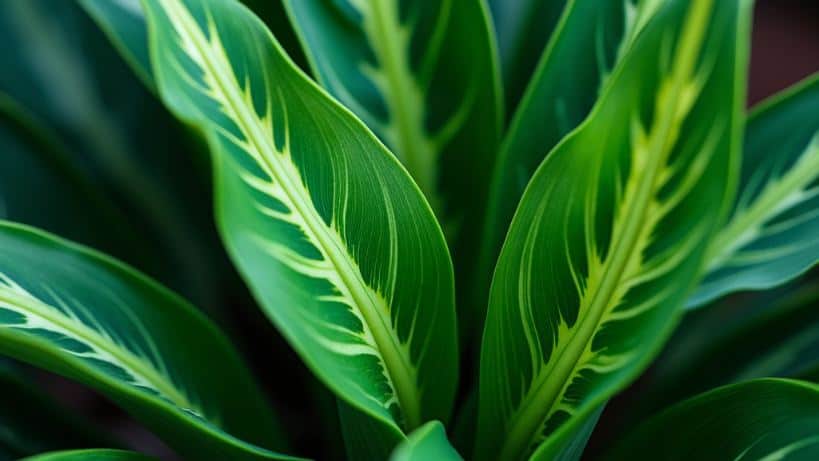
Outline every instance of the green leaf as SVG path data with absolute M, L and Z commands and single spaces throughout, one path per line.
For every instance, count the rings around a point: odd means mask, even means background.
M 398 446 L 390 458 L 391 461 L 420 461 L 433 460 L 446 461 L 450 460 L 455 461 L 462 461 L 463 458 L 456 452 L 447 439 L 444 427 L 439 421 L 431 421 L 417 429 L 402 443 Z
M 807 285 L 801 288 L 789 286 L 772 294 L 727 300 L 703 310 L 690 313 L 696 318 L 688 319 L 681 325 L 679 338 L 675 336 L 644 383 L 640 401 L 634 413 L 643 413 L 717 386 L 763 377 L 788 377 L 815 380 L 819 371 L 819 320 L 816 316 L 816 307 L 819 303 L 819 288 Z
M 357 410 L 342 400 L 338 400 L 338 414 L 346 452 L 348 460 L 386 460 L 394 450 L 406 437 L 402 432 L 393 426 L 381 424 L 375 419 L 364 413 Z
M 155 91 L 154 75 L 151 68 L 148 44 L 148 33 L 143 10 L 139 0 L 78 0 L 79 3 L 103 30 L 150 90 Z M 306 59 L 300 51 L 300 45 L 293 29 L 288 20 L 281 0 L 242 0 L 246 5 L 260 16 L 276 34 L 278 39 L 292 56 L 296 52 L 296 60 L 300 65 L 305 64 L 302 68 L 306 68 Z
M 588 119 L 546 158 L 527 188 L 512 223 L 494 274 L 481 358 L 478 441 L 476 453 L 482 459 L 519 460 L 534 453 L 534 459 L 551 459 L 564 449 L 574 433 L 599 406 L 634 379 L 654 355 L 676 322 L 685 297 L 696 281 L 709 241 L 727 210 L 735 184 L 742 117 L 750 1 L 667 1 L 656 13 L 615 68 L 610 81 Z
M 646 421 L 624 440 L 604 459 L 617 460 L 632 460 L 636 453 L 650 453 L 653 458 L 667 461 L 701 459 L 746 460 L 816 460 L 819 453 L 819 387 L 804 382 L 778 379 L 760 379 L 717 389 L 678 404 Z
M 565 0 L 542 1 L 534 0 L 489 0 L 488 3 L 493 21 L 505 94 L 506 108 L 511 109 L 516 108 L 527 86 L 549 38 L 553 34 L 566 4 L 572 2 Z
M 27 458 L 21 461 L 149 461 L 156 459 L 139 453 L 120 450 L 98 449 L 86 449 L 84 450 L 77 450 L 57 452 L 43 454 Z
M 104 394 L 154 431 L 181 454 L 194 459 L 208 458 L 219 452 L 229 459 L 286 459 L 251 443 L 267 447 L 277 444 L 277 429 L 260 392 L 236 353 L 222 334 L 207 320 L 181 299 L 130 269 L 99 254 L 27 227 L 5 222 L 0 225 L 0 352 L 78 381 Z
M 9 219 L 48 230 L 114 254 L 122 258 L 146 265 L 147 242 L 134 232 L 127 222 L 127 217 L 78 169 L 72 165 L 70 154 L 65 151 L 58 136 L 17 103 L 4 94 L 0 93 L 0 179 L 0 219 Z
M 630 2 L 622 0 L 569 0 L 532 77 L 522 101 L 515 113 L 500 149 L 492 177 L 487 208 L 483 224 L 479 258 L 474 274 L 477 278 L 470 296 L 476 298 L 471 304 L 482 311 L 474 315 L 482 320 L 493 269 L 515 210 L 532 175 L 548 153 L 587 116 L 599 93 L 603 80 L 610 70 L 623 35 L 623 25 Z M 495 3 L 509 8 L 521 2 L 501 0 Z M 563 2 L 540 2 L 541 8 L 548 8 Z M 565 70 L 570 61 L 571 73 Z M 538 19 L 537 28 L 543 27 Z
M 73 1 L 28 0 L 8 3 L 0 12 L 0 42 L 6 44 L 6 52 L 0 55 L 0 67 L 14 72 L 0 72 L 0 92 L 8 95 L 55 138 L 55 143 L 66 155 L 71 167 L 80 172 L 127 216 L 127 228 L 142 239 L 141 259 L 130 258 L 131 248 L 114 252 L 209 309 L 221 298 L 219 281 L 226 271 L 226 257 L 211 250 L 219 247 L 209 207 L 206 164 L 192 163 L 198 151 L 188 141 L 189 136 L 132 74 L 96 26 Z M 93 223 L 102 228 L 107 222 Z
M 121 445 L 113 439 L 105 436 L 87 420 L 75 415 L 67 408 L 49 396 L 19 367 L 0 358 L 0 460 L 14 459 L 51 450 L 97 446 L 115 447 Z
M 286 5 L 303 42 L 313 68 L 323 86 L 367 124 L 404 164 L 431 204 L 439 218 L 454 231 L 471 232 L 470 219 L 482 208 L 490 173 L 499 140 L 502 115 L 498 78 L 486 8 L 483 2 L 448 0 L 437 2 L 397 0 L 342 0 L 334 2 L 315 0 L 286 0 Z
M 154 66 L 162 97 L 177 115 L 202 130 L 210 143 L 215 169 L 217 217 L 226 246 L 261 306 L 317 376 L 342 399 L 385 424 L 410 431 L 424 421 L 446 418 L 450 412 L 457 378 L 457 337 L 454 315 L 452 268 L 442 234 L 424 198 L 395 159 L 358 120 L 297 70 L 261 22 L 237 2 L 226 0 L 164 0 L 146 2 Z
M 707 262 L 707 275 L 689 301 L 688 308 L 695 308 L 731 291 L 768 289 L 796 277 L 819 261 L 819 145 L 819 73 L 762 103 L 749 116 L 745 138 L 740 191 L 731 217 L 714 240 Z

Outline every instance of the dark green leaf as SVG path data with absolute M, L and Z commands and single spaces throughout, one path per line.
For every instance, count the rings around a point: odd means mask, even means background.
M 762 379 L 719 388 L 676 405 L 646 421 L 624 440 L 604 460 L 631 460 L 649 453 L 651 458 L 667 461 L 686 461 L 699 459 L 732 460 L 768 460 L 811 461 L 819 458 L 819 387 L 804 382 L 776 379 Z
M 713 243 L 707 262 L 707 275 L 687 304 L 689 308 L 697 307 L 731 291 L 770 288 L 794 278 L 819 261 L 819 109 L 819 73 L 756 107 L 749 117 L 745 138 L 740 191 L 731 216 Z
M 516 107 L 528 83 L 550 37 L 554 32 L 566 4 L 571 3 L 564 0 L 543 1 L 539 0 L 488 0 L 496 36 L 506 103 L 506 107 L 510 110 Z
M 491 169 L 500 137 L 501 109 L 497 75 L 486 8 L 480 1 L 343 0 L 334 2 L 316 0 L 287 0 L 287 5 L 314 69 L 322 85 L 366 123 L 405 165 L 450 233 L 472 235 L 478 212 L 482 211 Z
M 277 429 L 260 392 L 255 386 L 250 375 L 224 336 L 207 320 L 181 299 L 130 269 L 99 254 L 29 228 L 10 223 L 0 223 L 0 352 L 79 381 L 104 394 L 154 431 L 180 453 L 195 459 L 207 458 L 220 454 L 230 459 L 287 459 L 250 443 L 270 447 L 279 444 Z

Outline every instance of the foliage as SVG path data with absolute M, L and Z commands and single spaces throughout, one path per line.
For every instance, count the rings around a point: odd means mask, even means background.
M 0 354 L 88 386 L 118 406 L 186 459 L 299 460 L 305 443 L 295 443 L 291 418 L 269 407 L 269 383 L 253 377 L 260 372 L 295 389 L 314 376 L 323 387 L 302 389 L 314 432 L 343 432 L 344 446 L 307 447 L 307 456 L 410 460 L 630 459 L 647 450 L 663 459 L 812 458 L 816 453 L 817 362 L 816 291 L 806 273 L 819 259 L 819 74 L 744 113 L 752 6 L 751 0 L 590 0 L 544 1 L 290 0 L 81 0 L 60 3 L 54 16 L 47 0 L 31 0 L 0 12 L 0 37 L 15 45 L 2 59 L 13 72 L 0 72 Z M 157 453 L 120 450 L 121 443 L 80 418 L 51 418 L 44 413 L 63 407 L 35 386 L 24 365 L 2 367 L 3 405 L 0 415 L 0 458 L 140 460 Z M 644 379 L 645 400 L 633 406 L 613 445 L 583 454 L 611 399 L 630 387 L 660 357 Z M 289 351 L 272 351 L 253 337 L 282 336 L 305 369 L 286 367 Z M 235 321 L 250 298 L 276 330 Z M 741 290 L 761 291 L 743 298 L 725 296 Z

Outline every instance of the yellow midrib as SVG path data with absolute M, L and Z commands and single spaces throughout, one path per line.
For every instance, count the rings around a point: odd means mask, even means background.
M 588 316 L 580 315 L 576 326 L 562 348 L 553 352 L 555 359 L 539 372 L 536 381 L 519 405 L 520 410 L 511 417 L 512 423 L 499 456 L 500 460 L 516 460 L 523 456 L 528 448 L 535 440 L 542 425 L 550 415 L 561 392 L 574 372 L 582 354 L 599 326 L 607 307 L 611 304 L 612 296 L 624 275 L 625 269 L 635 256 L 634 249 L 639 240 L 640 230 L 645 224 L 647 206 L 653 198 L 661 169 L 675 142 L 673 129 L 678 115 L 680 96 L 692 73 L 702 42 L 705 22 L 710 12 L 712 0 L 697 0 L 691 8 L 680 41 L 680 59 L 676 60 L 670 87 L 672 92 L 668 99 L 671 103 L 663 112 L 658 124 L 659 128 L 652 140 L 647 166 L 642 172 L 634 203 L 623 218 L 625 225 L 620 236 L 613 236 L 611 257 L 604 263 L 601 282 L 594 290 L 587 308 Z
M 226 62 L 219 63 L 219 57 L 214 57 L 208 52 L 209 44 L 202 31 L 184 7 L 176 5 L 178 0 L 163 0 L 172 22 L 177 19 L 180 27 L 196 47 L 207 69 L 202 70 L 212 76 L 225 101 L 238 119 L 238 124 L 264 163 L 264 167 L 274 180 L 278 182 L 291 203 L 303 220 L 314 241 L 331 262 L 348 290 L 374 338 L 404 417 L 407 429 L 411 430 L 421 424 L 420 395 L 410 358 L 405 354 L 388 312 L 382 312 L 355 264 L 349 258 L 343 245 L 333 233 L 329 230 L 311 204 L 312 200 L 299 192 L 305 188 L 296 186 L 275 159 L 278 153 L 258 123 L 258 117 L 253 116 L 245 105 L 232 71 L 227 76 L 224 69 L 231 66 Z

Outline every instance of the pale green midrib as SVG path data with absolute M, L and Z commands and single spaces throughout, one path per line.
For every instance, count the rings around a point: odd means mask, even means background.
M 188 24 L 185 16 L 180 14 L 179 22 L 198 49 L 208 72 L 213 76 L 231 110 L 241 119 L 237 121 L 253 147 L 260 153 L 267 169 L 282 186 L 283 190 L 331 262 L 354 299 L 374 338 L 404 417 L 407 428 L 411 431 L 421 423 L 419 390 L 416 384 L 415 373 L 410 360 L 404 353 L 388 312 L 381 313 L 376 302 L 368 292 L 366 282 L 360 278 L 354 264 L 330 233 L 320 216 L 310 204 L 311 198 L 298 196 L 297 190 L 286 173 L 281 172 L 277 161 L 270 161 L 278 154 L 255 121 L 257 117 L 250 114 L 245 106 L 232 77 L 224 74 L 220 65 L 207 52 L 208 47 L 197 31 L 204 35 L 197 26 Z M 169 11 L 172 21 L 175 16 Z
M 73 334 L 73 338 L 89 346 L 94 350 L 102 350 L 119 361 L 118 365 L 122 365 L 130 373 L 135 373 L 154 388 L 164 398 L 185 409 L 195 411 L 201 415 L 201 410 L 195 405 L 171 382 L 152 366 L 148 366 L 145 361 L 127 350 L 108 340 L 97 332 L 83 324 L 79 324 L 59 314 L 57 310 L 37 300 L 37 305 L 26 301 L 19 296 L 10 295 L 0 288 L 0 302 L 7 303 L 23 312 L 43 319 Z
M 393 19 L 384 3 L 397 0 L 371 0 L 370 6 L 374 14 L 373 28 L 370 43 L 378 59 L 382 63 L 389 89 L 384 96 L 391 116 L 396 122 L 397 133 L 395 153 L 402 161 L 435 211 L 439 212 L 437 195 L 436 152 L 429 150 L 429 140 L 422 125 L 425 108 L 410 96 L 416 92 L 416 85 L 412 76 L 403 71 L 408 65 L 408 58 L 395 34 L 400 33 L 394 29 Z
M 648 157 L 649 163 L 641 176 L 634 204 L 627 212 L 622 237 L 613 241 L 613 249 L 602 270 L 603 278 L 598 288 L 592 295 L 587 316 L 579 316 L 577 328 L 572 331 L 562 351 L 555 351 L 552 356 L 556 359 L 550 362 L 548 367 L 539 373 L 539 380 L 526 395 L 519 405 L 520 411 L 512 416 L 512 423 L 500 454 L 500 460 L 516 460 L 521 458 L 538 436 L 538 432 L 556 404 L 556 400 L 572 375 L 585 349 L 595 333 L 628 264 L 635 255 L 633 250 L 639 239 L 640 230 L 645 224 L 646 212 L 658 182 L 660 169 L 673 147 L 668 138 L 672 130 L 678 108 L 677 104 L 672 104 L 663 111 L 658 136 L 652 140 L 651 151 L 657 153 Z M 694 2 L 681 37 L 681 58 L 675 64 L 672 96 L 667 99 L 673 103 L 678 102 L 684 85 L 689 77 L 700 49 L 704 32 L 703 21 L 709 14 L 712 0 L 702 0 Z
M 772 187 L 766 188 L 762 191 L 761 195 L 751 206 L 729 222 L 717 235 L 711 247 L 710 256 L 707 265 L 707 272 L 711 273 L 719 269 L 738 250 L 752 241 L 755 236 L 755 231 L 760 229 L 768 220 L 783 212 L 779 206 L 789 195 L 802 189 L 816 179 L 819 173 L 813 169 L 799 165 L 798 160 L 790 173 L 785 175 L 783 180 Z M 811 156 L 819 156 L 819 142 L 812 141 L 802 155 Z

